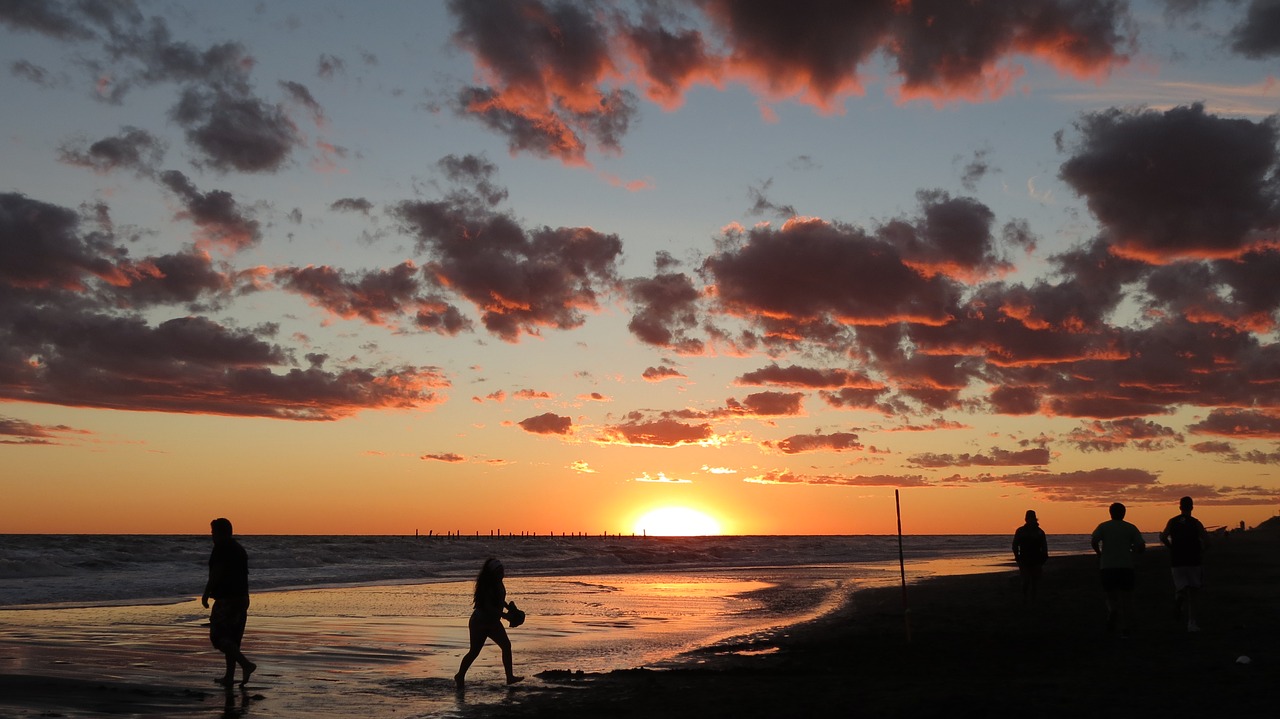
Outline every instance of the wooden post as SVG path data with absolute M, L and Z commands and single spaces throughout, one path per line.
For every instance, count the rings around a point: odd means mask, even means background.
M 907 585 L 905 575 L 905 564 L 903 548 L 901 514 L 899 494 L 899 490 L 895 488 L 895 507 L 897 518 L 898 547 L 903 606 L 904 612 L 904 623 L 907 643 L 911 642 L 910 611 L 907 596 Z

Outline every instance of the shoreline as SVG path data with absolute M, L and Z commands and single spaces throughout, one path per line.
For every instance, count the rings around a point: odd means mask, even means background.
M 1106 635 L 1104 599 L 1092 554 L 1056 556 L 1046 565 L 1037 601 L 1024 607 L 1017 572 L 932 577 L 907 586 L 908 611 L 903 610 L 900 586 L 856 590 L 836 611 L 789 628 L 700 649 L 658 669 L 637 668 L 592 675 L 553 673 L 541 677 L 544 687 L 513 693 L 507 701 L 465 711 L 462 716 L 477 719 L 520 717 L 652 717 L 702 719 L 709 716 L 813 716 L 831 714 L 872 717 L 1095 717 L 1188 716 L 1273 717 L 1280 711 L 1271 683 L 1280 662 L 1280 610 L 1274 603 L 1280 588 L 1280 533 L 1271 528 L 1219 537 L 1206 558 L 1206 584 L 1200 604 L 1201 633 L 1189 633 L 1173 620 L 1172 585 L 1163 546 L 1149 547 L 1138 567 L 1133 603 L 1136 622 L 1130 639 Z

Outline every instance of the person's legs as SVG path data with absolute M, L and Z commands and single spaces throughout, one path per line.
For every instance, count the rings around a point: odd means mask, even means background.
M 458 689 L 463 689 L 465 681 L 465 676 L 469 668 L 479 654 L 487 637 L 486 628 L 474 614 L 468 622 L 470 649 L 461 661 L 458 673 L 454 677 Z
M 501 650 L 502 654 L 502 660 L 506 676 L 506 680 L 508 684 L 513 684 L 521 681 L 523 677 L 515 676 L 513 670 L 513 659 L 511 643 L 501 623 L 497 623 L 490 631 L 489 636 Z

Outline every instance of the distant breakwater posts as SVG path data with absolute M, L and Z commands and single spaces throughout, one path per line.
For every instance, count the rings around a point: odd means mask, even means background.
M 647 537 L 647 531 L 638 534 L 633 532 L 629 534 L 603 532 L 599 534 L 595 534 L 584 532 L 551 532 L 542 535 L 535 531 L 510 532 L 503 534 L 501 530 L 492 530 L 486 535 L 477 530 L 472 534 L 464 533 L 460 530 L 438 533 L 430 529 L 427 534 L 421 534 L 419 530 L 415 529 L 414 537 L 423 538 L 479 538 L 484 537 L 493 538 L 550 537 Z

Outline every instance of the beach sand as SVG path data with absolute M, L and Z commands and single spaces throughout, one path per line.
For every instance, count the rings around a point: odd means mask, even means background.
M 462 652 L 456 640 L 423 647 L 422 637 L 453 636 L 427 619 L 404 616 L 307 617 L 269 602 L 336 601 L 307 592 L 264 596 L 260 616 L 251 616 L 252 657 L 263 667 L 246 689 L 225 693 L 210 683 L 221 658 L 206 645 L 193 652 L 192 635 L 201 633 L 202 613 L 196 606 L 77 609 L 111 615 L 69 620 L 65 610 L 24 614 L 23 629 L 0 642 L 0 717 L 179 716 L 214 717 L 638 717 L 653 718 L 836 716 L 867 717 L 1144 717 L 1149 716 L 1264 717 L 1279 716 L 1273 684 L 1280 675 L 1280 533 L 1254 531 L 1219 540 L 1208 557 L 1200 633 L 1189 634 L 1172 620 L 1172 591 L 1164 551 L 1155 548 L 1142 560 L 1133 604 L 1139 621 L 1128 639 L 1108 638 L 1103 630 L 1105 611 L 1093 556 L 1055 557 L 1047 564 L 1038 601 L 1023 607 L 1015 571 L 944 577 L 913 583 L 908 590 L 909 614 L 904 614 L 900 587 L 837 592 L 849 602 L 819 619 L 776 629 L 759 629 L 644 668 L 581 672 L 573 665 L 533 672 L 525 684 L 503 686 L 495 647 L 487 647 L 464 694 L 456 696 L 447 670 Z M 554 660 L 532 661 L 538 628 L 527 626 L 513 633 L 517 665 L 558 666 Z M 393 601 L 397 588 L 336 589 L 347 602 Z

